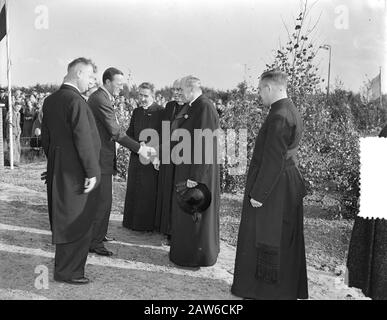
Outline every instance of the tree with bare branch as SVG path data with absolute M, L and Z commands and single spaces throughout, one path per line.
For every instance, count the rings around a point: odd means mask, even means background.
M 319 89 L 319 84 L 323 81 L 318 74 L 318 67 L 315 63 L 315 58 L 319 49 L 314 38 L 314 32 L 320 20 L 321 14 L 315 23 L 312 25 L 312 20 L 310 16 L 311 10 L 318 1 L 314 2 L 310 7 L 307 1 L 301 3 L 300 13 L 293 24 L 292 29 L 282 20 L 284 26 L 287 32 L 288 38 L 285 46 L 280 44 L 280 48 L 275 52 L 274 61 L 270 64 L 266 64 L 267 70 L 278 69 L 287 73 L 289 77 L 288 90 L 290 96 L 296 104 L 303 102 L 306 95 L 314 93 Z M 310 20 L 307 25 L 308 18 Z

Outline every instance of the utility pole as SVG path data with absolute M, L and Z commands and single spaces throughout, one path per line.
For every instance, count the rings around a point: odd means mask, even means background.
M 382 67 L 380 67 L 379 78 L 379 82 L 380 98 L 380 106 L 381 110 L 383 108 L 382 93 Z
M 329 50 L 329 56 L 328 73 L 328 77 L 327 82 L 328 80 L 327 89 L 327 100 L 329 99 L 330 89 L 330 79 L 331 61 L 331 56 L 332 58 L 331 49 L 331 45 L 327 44 L 320 46 L 320 48 L 325 50 Z

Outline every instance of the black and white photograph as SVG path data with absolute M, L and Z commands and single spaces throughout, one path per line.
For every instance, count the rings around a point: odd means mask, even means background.
M 0 300 L 148 300 L 139 311 L 142 315 L 180 317 L 187 315 L 241 315 L 248 307 L 246 300 L 387 300 L 387 213 L 384 193 L 387 176 L 387 51 L 387 0 L 0 0 Z M 202 301 L 183 308 L 179 301 Z

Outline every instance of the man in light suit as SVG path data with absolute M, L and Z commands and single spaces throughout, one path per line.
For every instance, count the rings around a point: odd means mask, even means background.
M 100 165 L 101 167 L 101 183 L 97 188 L 95 194 L 95 200 L 97 204 L 96 211 L 96 218 L 94 223 L 93 238 L 90 248 L 90 252 L 110 257 L 113 253 L 105 248 L 104 241 L 106 236 L 112 203 L 112 175 L 117 172 L 116 165 L 116 153 L 115 142 L 148 159 L 152 155 L 156 154 L 155 149 L 142 144 L 129 137 L 119 125 L 113 107 L 114 96 L 117 96 L 123 88 L 124 80 L 124 76 L 122 72 L 115 68 L 108 68 L 103 75 L 103 85 L 89 97 L 88 102 L 95 118 L 101 141 Z

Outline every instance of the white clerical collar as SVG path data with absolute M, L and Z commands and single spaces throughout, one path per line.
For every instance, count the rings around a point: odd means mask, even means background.
M 145 110 L 147 110 L 153 105 L 153 101 L 151 104 L 145 107 L 143 106 L 141 107 Z
M 63 85 L 66 85 L 76 88 L 79 93 L 80 93 L 80 91 L 78 87 L 73 84 L 68 82 L 64 82 Z
M 108 95 L 109 98 L 113 103 L 114 99 L 114 98 L 108 90 L 103 86 L 100 87 L 100 88 L 105 91 Z
M 199 95 L 189 103 L 189 106 L 192 106 L 193 102 L 197 100 L 202 94 Z

